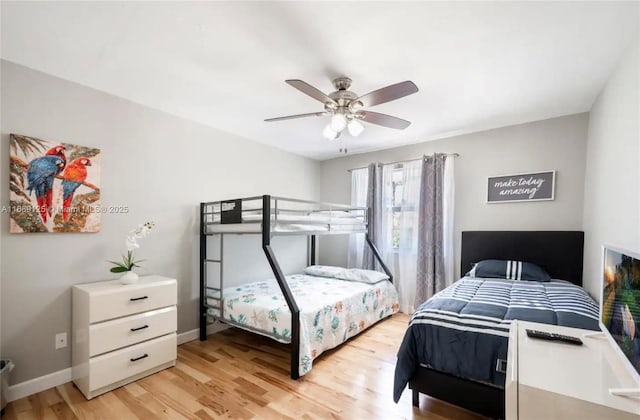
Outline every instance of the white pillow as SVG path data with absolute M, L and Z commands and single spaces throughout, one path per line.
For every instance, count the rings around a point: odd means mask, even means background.
M 312 265 L 314 266 L 309 266 L 304 270 L 305 274 L 313 276 L 333 278 L 336 278 L 338 274 L 342 273 L 345 269 L 341 267 L 330 266 L 316 265 Z
M 371 270 L 359 269 L 343 269 L 343 271 L 339 273 L 334 277 L 344 280 L 362 282 L 370 284 L 374 284 L 379 282 L 385 280 L 389 279 L 389 276 L 384 273 L 376 271 Z

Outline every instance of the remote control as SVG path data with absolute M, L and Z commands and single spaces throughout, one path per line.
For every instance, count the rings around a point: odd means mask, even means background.
M 546 332 L 537 330 L 533 330 L 527 329 L 526 332 L 529 337 L 542 339 L 555 341 L 559 341 L 575 345 L 582 345 L 583 343 L 581 339 L 576 337 L 568 336 L 560 334 Z

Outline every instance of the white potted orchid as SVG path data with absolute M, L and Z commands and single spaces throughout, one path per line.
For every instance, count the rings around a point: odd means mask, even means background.
M 132 284 L 138 282 L 138 274 L 132 270 L 136 267 L 140 267 L 139 262 L 144 260 L 135 260 L 134 255 L 134 251 L 140 247 L 138 240 L 148 235 L 151 231 L 155 224 L 153 221 L 149 221 L 130 231 L 126 239 L 127 255 L 123 257 L 122 262 L 110 261 L 109 262 L 116 265 L 109 270 L 113 273 L 124 273 L 120 278 L 122 284 Z

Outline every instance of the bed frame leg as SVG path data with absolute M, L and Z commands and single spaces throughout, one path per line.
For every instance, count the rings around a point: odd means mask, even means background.
M 419 407 L 419 393 L 417 390 L 413 389 L 412 390 L 412 403 L 414 407 Z
M 200 305 L 199 314 L 199 338 L 201 342 L 207 339 L 207 308 L 205 307 L 206 299 L 206 288 L 207 280 L 205 274 L 206 270 L 207 246 L 207 237 L 204 233 L 205 229 L 205 214 L 206 207 L 205 203 L 200 203 L 200 214 L 201 218 L 200 223 L 200 292 L 199 307 Z

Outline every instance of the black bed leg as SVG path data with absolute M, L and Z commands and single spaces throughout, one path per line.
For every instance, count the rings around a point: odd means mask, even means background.
M 300 340 L 299 327 L 300 323 L 299 318 L 299 311 L 297 311 L 292 313 L 292 324 L 291 345 L 292 343 L 291 360 L 290 375 L 291 379 L 295 380 L 299 379 L 299 369 L 300 347 Z
M 199 307 L 200 305 L 199 314 L 199 338 L 201 342 L 207 339 L 207 309 L 205 305 L 206 301 L 206 282 L 207 284 L 206 273 L 207 243 L 207 238 L 204 233 L 205 229 L 205 215 L 206 205 L 201 202 L 200 209 L 201 220 L 200 223 L 200 292 Z
M 419 392 L 416 390 L 412 390 L 412 403 L 414 407 L 419 407 Z

